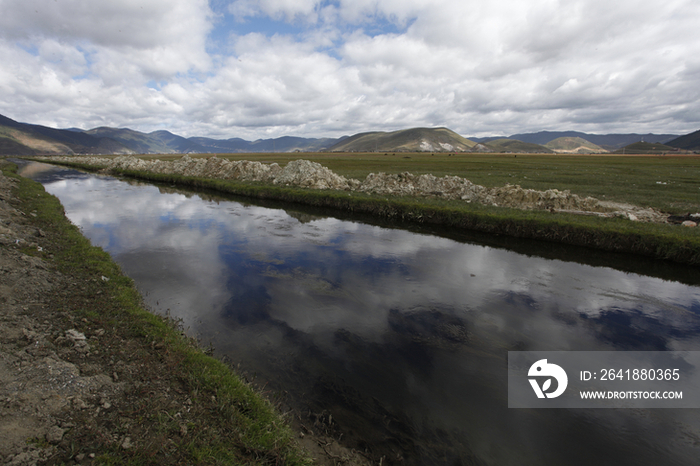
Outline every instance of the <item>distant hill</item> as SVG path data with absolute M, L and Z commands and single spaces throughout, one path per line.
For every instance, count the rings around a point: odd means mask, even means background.
M 666 145 L 658 143 L 640 142 L 636 142 L 615 151 L 614 154 L 661 154 L 680 151 L 679 149 Z
M 222 140 L 200 137 L 185 138 L 163 130 L 147 134 L 128 129 L 102 128 L 87 131 L 88 134 L 109 137 L 118 141 L 138 153 L 234 153 L 273 152 L 301 152 L 320 151 L 338 142 L 339 139 L 324 139 L 293 137 L 286 136 L 281 138 L 250 141 L 239 138 L 234 138 Z
M 106 154 L 133 153 L 130 149 L 110 138 L 96 137 L 80 132 L 56 129 L 43 126 L 21 123 L 0 115 L 0 155 L 76 154 Z
M 305 138 L 285 136 L 280 138 L 249 141 L 238 138 L 233 138 L 225 140 L 219 140 L 210 138 L 198 137 L 187 138 L 192 144 L 196 144 L 197 148 L 189 152 L 208 153 L 249 153 L 272 152 L 313 152 L 325 150 L 343 139 L 327 138 Z
M 160 130 L 147 134 L 151 139 L 158 142 L 159 144 L 168 148 L 176 153 L 202 153 L 207 152 L 204 148 L 192 140 L 193 138 L 188 139 L 164 130 Z
M 196 153 L 219 153 L 321 151 L 343 140 L 345 138 L 311 138 L 289 137 L 252 141 L 236 138 L 224 140 L 198 137 L 185 138 L 163 130 L 147 134 L 127 128 L 100 127 L 85 131 L 77 128 L 57 129 L 36 125 L 21 123 L 0 115 L 0 155 L 79 154 L 143 154 Z
M 332 146 L 327 150 L 337 152 L 376 152 L 468 152 L 476 143 L 446 128 L 414 128 L 390 132 L 377 132 L 361 133 L 347 138 Z
M 579 137 L 561 137 L 548 142 L 543 146 L 557 153 L 580 154 L 603 153 L 608 151 L 586 140 Z
M 544 132 L 514 135 L 509 138 L 466 138 L 446 128 L 415 128 L 390 132 L 368 132 L 340 138 L 306 138 L 285 136 L 280 138 L 249 141 L 240 138 L 218 139 L 199 137 L 185 138 L 163 130 L 145 133 L 126 128 L 100 127 L 85 131 L 78 128 L 58 129 L 18 122 L 0 115 L 0 155 L 78 154 L 211 153 L 354 151 L 359 152 L 388 151 L 397 152 L 523 152 L 546 153 L 553 151 L 583 153 L 589 149 L 593 152 L 625 148 L 627 154 L 631 150 L 648 150 L 633 145 L 642 141 L 661 143 L 673 142 L 674 147 L 689 150 L 700 150 L 700 131 L 684 136 L 673 135 L 635 134 L 599 135 L 576 132 Z M 660 151 L 671 152 L 671 147 Z
M 695 151 L 700 151 L 700 130 L 691 133 L 683 136 L 681 136 L 666 143 L 666 145 L 686 150 Z
M 294 137 L 286 136 L 281 138 L 253 141 L 250 145 L 251 151 L 260 152 L 293 152 L 298 151 L 302 152 L 315 151 L 321 151 L 329 148 L 347 138 L 321 138 L 317 139 Z
M 484 145 L 489 148 L 491 148 L 494 152 L 507 153 L 554 153 L 554 151 L 544 146 L 537 144 L 525 142 L 509 138 L 501 138 L 486 142 Z
M 95 137 L 103 137 L 112 139 L 117 141 L 136 153 L 175 153 L 176 151 L 172 149 L 158 139 L 154 138 L 147 134 L 136 131 L 126 128 L 121 128 L 99 127 L 84 132 Z
M 515 134 L 508 137 L 510 139 L 515 139 L 520 141 L 543 145 L 561 137 L 577 137 L 590 142 L 610 152 L 636 142 L 644 141 L 666 143 L 678 137 L 678 135 L 668 134 L 638 134 L 634 133 L 626 134 L 610 134 L 604 135 L 585 133 L 573 131 L 556 132 L 550 131 L 541 131 L 543 132 L 531 133 Z M 497 138 L 469 138 L 475 141 L 483 143 Z

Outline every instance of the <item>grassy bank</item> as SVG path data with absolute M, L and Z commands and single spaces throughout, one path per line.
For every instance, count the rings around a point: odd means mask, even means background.
M 78 409 L 72 416 L 75 426 L 67 436 L 63 460 L 68 460 L 81 451 L 94 453 L 96 464 L 153 465 L 176 464 L 309 464 L 310 460 L 297 447 L 291 430 L 269 401 L 254 391 L 225 365 L 206 354 L 173 323 L 146 310 L 133 283 L 101 248 L 94 247 L 66 217 L 58 199 L 46 193 L 40 184 L 15 175 L 15 167 L 8 164 L 2 167 L 5 174 L 17 179 L 17 208 L 24 212 L 31 212 L 31 223 L 45 233 L 42 251 L 26 249 L 25 254 L 39 256 L 60 274 L 62 285 L 50 298 L 53 318 L 66 320 L 79 331 L 89 335 L 102 328 L 99 338 L 90 339 L 90 351 L 75 362 L 112 374 L 128 387 L 120 399 L 111 401 L 114 406 L 98 414 Z M 126 435 L 133 439 L 133 446 L 125 448 L 119 439 Z
M 121 175 L 152 181 L 207 189 L 259 199 L 283 201 L 370 215 L 398 222 L 408 222 L 437 225 L 521 238 L 546 240 L 560 243 L 594 248 L 606 251 L 630 253 L 687 264 L 700 264 L 700 235 L 697 229 L 681 227 L 674 225 L 641 223 L 619 218 L 602 218 L 569 214 L 503 208 L 436 199 L 405 197 L 388 197 L 354 192 L 328 191 L 283 187 L 265 184 L 130 171 L 120 171 Z M 70 165 L 90 170 L 96 168 L 78 164 Z
M 347 154 L 319 153 L 305 154 L 267 153 L 263 154 L 223 154 L 216 157 L 234 160 L 248 160 L 268 163 L 275 162 L 283 166 L 290 161 L 302 158 L 318 162 L 342 176 L 363 180 L 371 172 L 430 174 L 437 176 L 453 175 L 468 179 L 473 183 L 489 187 L 503 186 L 508 183 L 530 189 L 543 190 L 554 188 L 562 190 L 567 189 L 578 195 L 654 208 L 670 213 L 681 214 L 700 212 L 700 156 L 625 156 L 603 155 L 474 154 L 386 153 L 355 153 Z M 141 158 L 178 159 L 181 155 L 160 155 Z

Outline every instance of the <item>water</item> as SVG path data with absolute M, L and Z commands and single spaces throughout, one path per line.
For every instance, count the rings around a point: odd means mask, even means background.
M 23 168 L 61 200 L 70 218 L 94 244 L 106 249 L 136 283 L 152 310 L 182 319 L 183 324 L 270 393 L 299 413 L 298 421 L 311 428 L 314 420 L 326 422 L 326 432 L 391 464 L 484 464 L 489 465 L 696 464 L 700 453 L 700 414 L 697 409 L 626 410 L 622 409 L 535 410 L 507 409 L 507 350 L 700 350 L 700 287 L 693 285 L 696 269 L 668 265 L 663 278 L 515 252 L 501 248 L 299 211 L 299 207 L 273 208 L 38 165 Z

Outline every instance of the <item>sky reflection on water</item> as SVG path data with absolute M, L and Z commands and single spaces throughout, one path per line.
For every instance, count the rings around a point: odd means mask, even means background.
M 289 395 L 296 402 L 335 409 L 334 418 L 345 420 L 346 427 L 364 428 L 348 407 L 347 394 L 358 392 L 353 406 L 360 406 L 373 397 L 401 423 L 410 424 L 411 436 L 425 438 L 443 431 L 443 440 L 418 441 L 403 453 L 414 465 L 474 457 L 486 464 L 616 464 L 687 464 L 700 453 L 700 424 L 696 410 L 648 410 L 642 413 L 621 410 L 549 411 L 507 410 L 505 361 L 507 350 L 700 350 L 700 287 L 615 270 L 516 254 L 506 250 L 337 219 L 232 202 L 208 200 L 147 185 L 53 170 L 53 178 L 41 178 L 48 191 L 60 198 L 68 216 L 92 242 L 110 252 L 143 293 L 147 304 L 158 312 L 170 312 L 206 342 L 278 387 L 305 393 Z M 343 396 L 325 393 L 332 384 L 342 384 Z M 400 435 L 394 427 L 382 427 L 385 436 Z

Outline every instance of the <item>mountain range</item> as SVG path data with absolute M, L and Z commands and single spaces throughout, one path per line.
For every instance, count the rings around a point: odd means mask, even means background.
M 650 142 L 690 151 L 700 151 L 700 130 L 684 136 L 665 134 L 620 134 L 598 135 L 572 131 L 562 132 L 545 131 L 536 133 L 518 134 L 509 137 L 475 138 L 466 138 L 446 128 L 414 128 L 390 132 L 370 132 L 336 138 L 306 138 L 285 136 L 280 138 L 249 141 L 240 138 L 218 139 L 199 137 L 185 138 L 164 130 L 145 133 L 126 128 L 100 127 L 88 130 L 82 130 L 77 128 L 57 129 L 44 126 L 18 122 L 0 114 L 0 155 L 81 154 L 163 154 L 188 153 L 311 152 L 327 151 L 342 152 L 413 152 L 418 151 L 441 152 L 484 152 L 595 153 L 618 150 L 639 142 Z
M 544 145 L 558 138 L 579 138 L 594 144 L 608 151 L 613 151 L 628 145 L 642 141 L 651 142 L 656 142 L 664 144 L 678 137 L 680 135 L 668 134 L 638 134 L 634 133 L 628 134 L 609 134 L 605 135 L 593 134 L 571 131 L 558 132 L 548 131 L 533 133 L 515 134 L 508 137 L 508 139 L 513 139 L 528 143 Z M 497 138 L 490 138 L 469 138 L 480 143 L 484 143 Z

